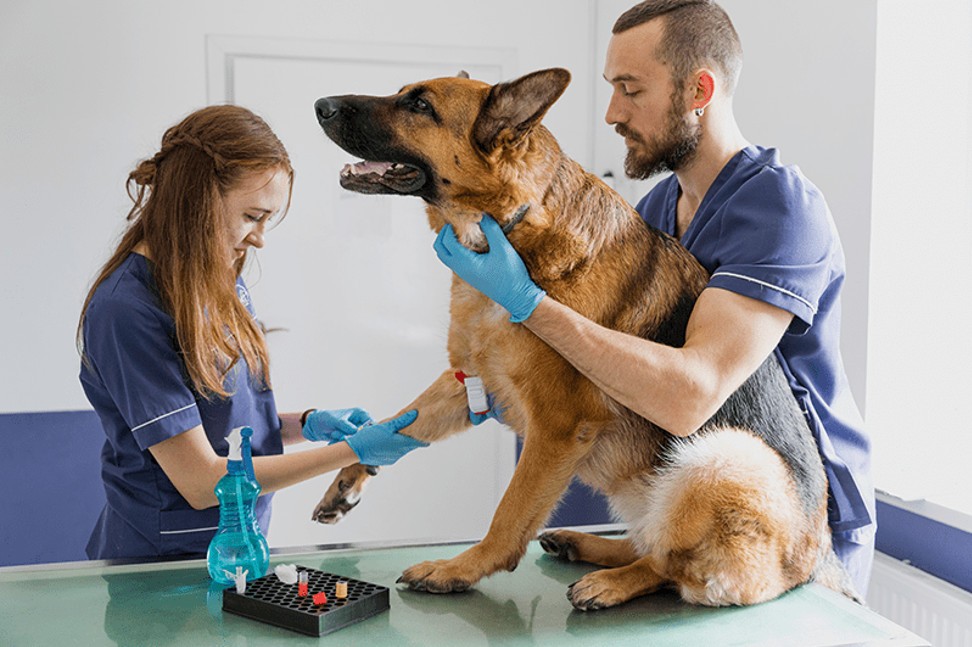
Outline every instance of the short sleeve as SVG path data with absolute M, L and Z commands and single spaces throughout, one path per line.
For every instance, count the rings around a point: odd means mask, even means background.
M 721 288 L 774 305 L 795 315 L 789 331 L 801 335 L 812 325 L 821 297 L 831 281 L 834 256 L 840 249 L 832 219 L 822 194 L 794 169 L 766 167 L 745 183 L 722 208 L 719 255 L 708 286 Z
M 141 450 L 202 424 L 194 393 L 187 385 L 183 364 L 172 335 L 173 326 L 162 311 L 145 302 L 136 299 L 109 298 L 91 302 L 85 316 L 84 329 L 85 353 Z

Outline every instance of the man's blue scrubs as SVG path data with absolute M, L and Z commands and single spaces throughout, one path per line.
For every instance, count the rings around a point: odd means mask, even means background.
M 847 567 L 861 595 L 866 592 L 873 557 L 874 525 L 874 497 L 870 469 L 870 443 L 848 385 L 839 348 L 840 308 L 839 297 L 845 274 L 844 257 L 833 219 L 821 193 L 795 166 L 782 166 L 777 150 L 751 146 L 739 152 L 727 163 L 708 190 L 681 242 L 712 275 L 707 287 L 724 289 L 777 306 L 795 315 L 775 352 L 817 441 L 830 485 L 829 518 L 836 552 Z M 676 227 L 676 206 L 681 190 L 674 174 L 657 185 L 636 206 L 646 223 L 674 236 Z
M 147 449 L 201 424 L 216 453 L 225 456 L 229 450 L 225 438 L 234 427 L 251 426 L 253 455 L 282 454 L 280 424 L 272 391 L 252 379 L 244 361 L 238 362 L 224 383 L 231 397 L 206 400 L 191 388 L 176 341 L 174 320 L 162 307 L 152 275 L 152 262 L 134 252 L 97 288 L 86 311 L 84 326 L 84 357 L 79 375 L 86 395 L 99 416 L 107 437 L 102 453 L 102 473 L 108 500 L 87 544 L 88 558 L 101 559 L 204 553 L 219 524 L 219 506 L 196 511 L 181 496 Z M 261 528 L 265 533 L 269 523 L 272 494 L 258 499 L 256 513 Z M 245 284 L 238 278 L 237 293 L 252 315 L 253 311 Z

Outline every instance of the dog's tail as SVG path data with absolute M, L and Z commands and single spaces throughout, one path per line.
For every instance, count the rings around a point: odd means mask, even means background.
M 844 595 L 861 605 L 865 605 L 865 601 L 858 593 L 848 573 L 831 546 L 828 540 L 821 550 L 821 556 L 811 576 L 811 581 L 816 581 L 833 590 Z

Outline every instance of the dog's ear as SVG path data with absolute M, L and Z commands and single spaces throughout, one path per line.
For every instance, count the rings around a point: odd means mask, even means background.
M 470 77 L 469 73 L 468 72 L 464 70 L 460 70 L 458 74 L 456 75 L 458 79 L 459 78 L 469 79 Z
M 500 145 L 514 145 L 522 140 L 523 136 L 538 124 L 552 104 L 561 96 L 570 81 L 570 73 L 565 69 L 553 68 L 528 74 L 513 81 L 492 86 L 473 127 L 473 136 L 476 143 L 484 152 L 490 152 Z

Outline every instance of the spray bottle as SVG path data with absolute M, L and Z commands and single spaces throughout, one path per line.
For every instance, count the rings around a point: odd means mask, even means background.
M 219 527 L 209 546 L 207 556 L 209 575 L 215 583 L 226 585 L 236 583 L 240 573 L 245 573 L 246 579 L 251 580 L 261 577 L 266 573 L 269 565 L 269 549 L 267 541 L 259 529 L 255 514 L 255 504 L 261 489 L 253 474 L 250 439 L 253 430 L 247 426 L 232 430 L 227 438 L 229 445 L 227 472 L 216 485 L 215 491 L 220 507 Z

